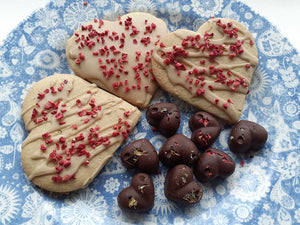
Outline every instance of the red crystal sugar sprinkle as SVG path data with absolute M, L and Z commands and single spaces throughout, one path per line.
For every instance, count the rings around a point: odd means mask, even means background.
M 241 167 L 243 167 L 245 163 L 242 159 L 240 162 Z

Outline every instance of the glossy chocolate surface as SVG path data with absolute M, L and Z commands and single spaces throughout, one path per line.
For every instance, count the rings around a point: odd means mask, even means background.
M 166 141 L 161 148 L 159 154 L 159 159 L 165 166 L 170 167 L 174 166 L 178 164 L 186 164 L 184 165 L 192 166 L 196 161 L 198 157 L 199 152 L 197 147 L 196 146 L 190 139 L 185 136 L 181 134 L 175 134 Z
M 181 164 L 176 166 L 169 170 L 166 176 L 164 187 L 165 196 L 170 200 L 180 203 L 185 204 L 193 204 L 198 202 L 201 200 L 203 193 L 202 187 L 198 182 L 194 180 L 193 175 L 193 173 L 190 167 L 189 167 L 185 165 Z
M 268 138 L 268 134 L 264 127 L 256 123 L 250 121 L 242 120 L 241 120 L 233 127 L 229 136 L 228 143 L 230 150 L 235 153 L 249 153 L 258 151 L 263 148 Z
M 119 206 L 122 210 L 138 212 L 146 212 L 152 209 L 152 208 L 154 204 L 154 187 L 153 182 L 150 176 L 144 173 L 138 173 L 133 177 L 131 181 L 130 186 L 122 190 L 119 194 L 117 198 L 118 204 Z
M 234 172 L 235 168 L 235 163 L 231 157 L 229 155 L 222 151 L 214 148 L 210 148 L 206 150 L 200 155 L 200 156 L 194 168 L 194 174 L 197 179 L 201 182 L 206 182 L 211 181 L 218 177 L 220 177 L 225 178 L 229 176 Z
M 159 165 L 159 160 L 157 152 L 153 145 L 146 139 L 144 138 L 132 142 L 126 146 L 124 148 L 121 153 L 121 160 L 123 164 L 124 165 L 128 168 L 131 168 L 138 169 L 144 172 L 149 173 L 153 173 L 157 172 Z
M 191 139 L 196 145 L 199 149 L 201 151 L 203 151 L 209 147 L 215 142 L 219 135 L 221 131 L 221 128 L 219 123 L 213 116 L 208 113 L 203 111 L 199 111 L 192 116 L 189 121 L 189 126 L 192 132 Z
M 146 118 L 149 124 L 157 129 L 163 136 L 168 137 L 174 135 L 177 131 L 180 125 L 180 113 L 178 108 L 175 104 L 164 102 L 160 103 L 157 103 L 150 106 L 148 108 L 146 112 Z

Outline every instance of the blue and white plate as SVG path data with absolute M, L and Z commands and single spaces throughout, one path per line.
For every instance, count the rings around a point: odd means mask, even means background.
M 84 5 L 82 0 L 67 1 L 63 0 L 53 0 L 43 8 L 36 11 L 9 34 L 0 49 L 0 204 L 0 224 L 7 224 L 127 224 L 234 224 L 295 224 L 300 223 L 300 106 L 300 56 L 282 34 L 262 16 L 258 15 L 246 5 L 236 0 L 185 0 L 96 0 Z M 180 28 L 197 30 L 200 25 L 211 17 L 228 17 L 239 21 L 249 29 L 255 37 L 259 53 L 259 65 L 254 75 L 251 85 L 251 91 L 246 100 L 242 118 L 259 123 L 267 129 L 269 136 L 266 146 L 252 158 L 234 155 L 228 149 L 227 140 L 230 128 L 225 126 L 214 146 L 230 154 L 236 162 L 236 172 L 226 180 L 203 185 L 204 191 L 203 198 L 200 203 L 189 207 L 183 207 L 166 200 L 163 188 L 166 169 L 161 165 L 161 174 L 152 176 L 155 187 L 155 203 L 152 210 L 145 214 L 124 213 L 118 207 L 116 198 L 121 189 L 128 186 L 133 173 L 128 171 L 122 166 L 118 153 L 86 189 L 73 193 L 66 197 L 50 195 L 35 187 L 26 178 L 20 160 L 21 145 L 27 134 L 20 114 L 22 102 L 32 84 L 43 78 L 56 73 L 71 73 L 65 54 L 65 42 L 72 34 L 74 30 L 84 22 L 95 18 L 114 19 L 119 16 L 132 11 L 141 11 L 150 13 L 164 19 L 171 31 Z M 179 132 L 189 136 L 188 119 L 197 110 L 159 89 L 152 102 L 166 101 L 175 102 L 180 108 L 182 115 L 182 122 Z M 145 137 L 151 141 L 158 151 L 165 138 L 152 131 L 143 114 L 141 121 L 129 138 L 128 142 Z

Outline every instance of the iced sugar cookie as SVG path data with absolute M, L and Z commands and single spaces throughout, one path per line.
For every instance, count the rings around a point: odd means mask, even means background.
M 149 103 L 158 86 L 153 76 L 152 72 L 151 59 L 154 46 L 157 44 L 160 37 L 168 33 L 168 29 L 164 21 L 146 13 L 131 13 L 118 18 L 116 21 L 99 20 L 95 19 L 94 21 L 88 22 L 82 25 L 67 42 L 66 51 L 68 62 L 75 74 L 96 84 L 100 87 L 116 95 L 141 108 L 145 108 Z
M 231 19 L 221 18 L 213 18 L 201 26 L 197 32 L 181 29 L 164 36 L 154 50 L 152 61 L 154 75 L 159 84 L 168 92 L 203 110 L 208 112 L 232 124 L 238 121 L 241 115 L 245 99 L 254 70 L 258 63 L 257 50 L 252 34 L 240 23 Z
M 27 95 L 23 103 L 22 112 L 26 130 L 30 132 L 22 145 L 21 158 L 24 169 L 28 179 L 38 186 L 52 192 L 70 192 L 87 186 L 99 172 L 126 138 L 139 120 L 141 114 L 138 109 L 120 98 L 114 96 L 77 76 L 57 74 L 46 78 L 34 84 Z

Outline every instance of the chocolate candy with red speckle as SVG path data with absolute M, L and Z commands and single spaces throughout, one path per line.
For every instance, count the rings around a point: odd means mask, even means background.
M 121 160 L 124 165 L 128 168 L 132 168 L 139 169 L 144 172 L 149 173 L 156 173 L 158 170 L 159 164 L 159 160 L 157 152 L 153 145 L 146 139 L 144 138 L 132 142 L 126 146 L 124 148 L 121 153 Z
M 158 130 L 162 135 L 166 137 L 170 137 L 176 133 L 180 125 L 180 113 L 178 108 L 175 104 L 164 102 L 160 103 L 157 103 L 150 106 L 148 108 L 146 112 L 146 118 L 149 124 Z
M 146 212 L 152 209 L 152 208 L 154 204 L 154 197 L 155 195 L 153 182 L 150 176 L 144 173 L 137 173 L 132 179 L 130 183 L 130 186 L 122 190 L 119 194 L 117 198 L 118 204 L 121 209 L 127 211 L 142 212 Z
M 235 163 L 233 160 L 229 155 L 222 151 L 214 148 L 210 148 L 206 150 L 200 155 L 200 156 L 194 168 L 194 174 L 197 179 L 201 182 L 206 182 L 211 181 L 218 177 L 225 178 L 229 176 L 234 172 L 235 168 Z
M 194 180 L 193 176 L 193 172 L 191 168 L 186 165 L 180 164 L 179 164 L 168 171 L 165 179 L 164 188 L 165 196 L 170 200 L 172 200 L 179 203 L 187 204 L 191 204 L 199 202 L 201 200 L 203 193 L 202 187 L 198 182 Z
M 165 166 L 170 167 L 180 164 L 184 164 L 190 166 L 192 166 L 196 161 L 198 157 L 199 152 L 196 146 L 190 139 L 185 136 L 181 134 L 175 134 L 166 141 L 162 146 L 159 153 L 159 159 Z
M 192 132 L 191 139 L 196 145 L 199 149 L 201 151 L 205 150 L 206 149 L 212 145 L 218 137 L 220 133 L 221 129 L 219 122 L 211 115 L 208 113 L 203 111 L 199 111 L 192 116 L 189 121 L 189 128 L 190 128 Z
M 247 153 L 256 152 L 263 148 L 267 140 L 268 136 L 268 134 L 264 127 L 256 123 L 250 121 L 242 120 L 241 120 L 233 127 L 229 136 L 228 143 L 230 150 L 235 153 Z

